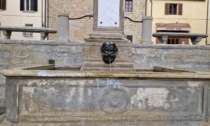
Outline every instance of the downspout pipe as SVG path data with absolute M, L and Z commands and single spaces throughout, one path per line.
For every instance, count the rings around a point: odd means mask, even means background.
M 207 2 L 207 10 L 206 23 L 206 34 L 208 34 L 209 30 L 208 32 L 208 27 L 209 23 L 208 25 L 209 15 L 209 0 Z M 206 45 L 210 45 L 208 43 L 208 36 L 206 39 Z
M 147 0 L 145 0 L 145 16 L 147 16 Z
M 151 15 L 152 17 L 153 6 L 153 2 L 154 1 L 150 0 L 151 4 Z
M 41 27 L 43 27 L 43 0 L 41 2 Z
M 47 23 L 46 24 L 49 29 L 49 0 L 45 0 L 47 1 Z
M 47 0 L 45 0 L 45 11 L 44 24 L 46 28 L 47 26 L 46 20 L 47 16 Z

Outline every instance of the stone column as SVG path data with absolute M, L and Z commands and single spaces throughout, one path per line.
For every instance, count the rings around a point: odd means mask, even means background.
M 61 13 L 58 15 L 59 19 L 59 23 L 58 32 L 59 40 L 63 42 L 69 42 L 69 14 L 65 13 Z
M 147 16 L 143 18 L 142 30 L 142 34 L 141 39 L 142 37 L 142 43 L 147 44 L 152 44 L 152 39 L 151 41 L 152 35 L 152 22 L 153 18 L 151 16 Z

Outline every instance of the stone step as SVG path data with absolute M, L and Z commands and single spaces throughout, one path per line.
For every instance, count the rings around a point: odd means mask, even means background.
M 109 38 L 114 39 L 114 38 L 117 39 L 121 39 L 126 38 L 125 35 L 121 34 L 123 33 L 113 32 L 96 32 L 89 34 L 89 37 L 92 38 L 106 38 L 111 39 Z
M 96 58 L 89 58 L 85 60 L 87 61 L 85 62 L 98 62 L 96 63 L 101 62 L 102 62 L 102 59 Z M 119 62 L 127 63 L 131 63 L 131 60 L 129 58 L 128 60 L 116 58 L 114 62 L 114 63 Z M 100 58 L 101 58 L 101 57 L 100 56 Z
M 133 69 L 129 68 L 111 68 L 97 67 L 84 67 L 80 70 L 87 71 L 128 71 L 126 72 L 130 71 L 128 72 L 135 71 L 135 69 L 131 68 Z
M 127 39 L 118 39 L 108 38 L 110 39 L 106 38 L 86 38 L 85 41 L 88 42 L 96 42 L 103 43 L 107 41 L 113 42 L 116 43 L 132 43 Z
M 113 68 L 133 68 L 133 64 L 130 62 L 115 62 L 112 64 L 111 65 L 103 63 L 104 62 L 88 62 L 86 61 L 83 65 L 87 67 L 97 67 L 108 68 L 112 67 Z

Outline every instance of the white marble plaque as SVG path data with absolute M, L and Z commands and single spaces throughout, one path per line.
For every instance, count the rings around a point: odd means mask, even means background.
M 120 0 L 98 0 L 98 26 L 107 27 L 119 27 L 120 25 Z

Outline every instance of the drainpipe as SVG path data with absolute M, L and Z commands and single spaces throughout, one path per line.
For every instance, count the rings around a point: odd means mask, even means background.
M 47 26 L 49 29 L 49 0 L 47 0 Z
M 45 27 L 49 28 L 49 0 L 45 0 Z M 47 36 L 47 40 L 49 40 L 49 36 Z
M 150 0 L 151 4 L 151 17 L 152 15 L 153 5 L 153 1 L 151 0 Z
M 43 0 L 41 2 L 41 27 L 43 27 Z
M 208 34 L 208 22 L 209 18 L 208 20 L 209 16 L 209 0 L 207 2 L 207 11 L 206 24 L 206 34 Z M 208 36 L 206 39 L 206 45 L 210 45 L 208 43 Z
M 47 14 L 47 0 L 45 0 L 45 9 L 44 13 L 45 11 L 44 24 L 46 28 L 47 26 L 46 22 Z
M 145 0 L 145 16 L 147 16 L 147 0 Z

